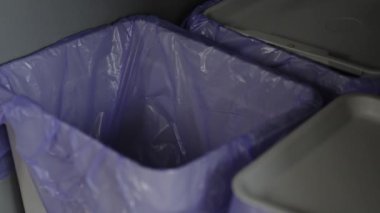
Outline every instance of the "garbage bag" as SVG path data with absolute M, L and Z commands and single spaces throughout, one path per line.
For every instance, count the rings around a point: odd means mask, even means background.
M 319 94 L 312 89 L 296 81 L 276 75 L 269 69 L 247 62 L 191 37 L 187 32 L 155 17 L 138 16 L 123 19 L 113 24 L 72 36 L 29 56 L 0 66 L 0 110 L 1 120 L 14 137 L 15 150 L 27 166 L 45 207 L 50 212 L 226 212 L 231 194 L 230 183 L 232 176 L 243 166 L 250 162 L 265 141 L 272 141 L 289 131 L 320 108 L 322 103 Z M 1 92 L 10 94 L 3 97 Z
M 380 94 L 380 77 L 359 77 L 344 73 L 296 55 L 252 37 L 248 37 L 230 29 L 204 15 L 203 12 L 209 8 L 221 2 L 223 0 L 209 0 L 195 8 L 191 15 L 187 18 L 183 24 L 184 27 L 193 33 L 217 42 L 219 46 L 234 53 L 238 56 L 245 58 L 250 61 L 261 65 L 273 68 L 278 74 L 288 76 L 313 87 L 317 89 L 324 99 L 326 104 L 342 94 L 355 93 Z

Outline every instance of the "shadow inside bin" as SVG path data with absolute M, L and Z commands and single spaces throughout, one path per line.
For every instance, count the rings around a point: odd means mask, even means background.
M 173 129 L 169 124 L 165 124 L 159 128 L 153 128 L 157 121 L 154 117 L 148 118 L 143 106 L 141 106 L 132 114 L 126 112 L 122 115 L 117 117 L 121 120 L 118 127 L 115 127 L 116 132 L 111 132 L 110 136 L 107 140 L 106 144 L 119 153 L 136 161 L 145 166 L 156 168 L 169 168 L 179 166 L 185 161 L 186 155 L 185 157 L 186 152 L 181 150 L 178 139 L 175 134 Z
M 173 129 L 168 126 L 161 131 L 156 137 L 154 141 L 150 141 L 144 140 L 144 133 L 141 133 L 141 131 L 143 124 L 137 125 L 130 125 L 126 124 L 125 127 L 129 133 L 125 133 L 121 135 L 121 137 L 110 139 L 114 142 L 110 147 L 118 152 L 136 161 L 145 166 L 156 168 L 171 168 L 180 166 L 186 162 L 186 157 L 181 149 L 177 140 L 174 133 Z
M 266 118 L 266 122 L 255 125 L 255 118 L 252 119 L 251 129 L 242 130 L 225 138 L 221 141 L 208 141 L 208 137 L 207 132 L 200 132 L 193 117 L 186 121 L 187 127 L 186 132 L 182 132 L 182 135 L 191 135 L 191 137 L 181 138 L 176 130 L 175 124 L 171 125 L 167 122 L 160 128 L 156 128 L 158 117 L 162 116 L 152 112 L 150 107 L 145 106 L 141 101 L 141 106 L 137 107 L 139 110 L 132 114 L 124 112 L 122 116 L 116 116 L 122 121 L 119 126 L 114 128 L 114 132 L 111 132 L 105 143 L 108 146 L 119 153 L 130 158 L 147 167 L 159 169 L 180 167 L 197 159 L 204 155 L 217 149 L 223 147 L 225 148 L 240 140 L 245 140 L 247 152 L 250 153 L 249 161 L 245 155 L 242 160 L 229 158 L 223 159 L 228 162 L 219 164 L 224 168 L 220 170 L 226 173 L 225 178 L 230 180 L 224 183 L 228 183 L 233 177 L 226 174 L 233 174 L 248 162 L 258 157 L 312 115 L 310 108 L 315 108 L 314 112 L 318 110 L 318 105 L 314 106 L 305 106 L 302 108 L 295 108 L 276 117 Z M 244 115 L 235 115 L 232 113 L 223 113 L 223 116 L 246 116 Z M 225 171 L 229 163 L 236 164 L 229 168 L 235 171 Z M 204 110 L 203 114 L 211 114 L 210 110 Z M 216 128 L 212 126 L 202 126 L 208 129 Z M 213 122 L 208 122 L 209 121 L 203 120 L 206 124 Z M 224 129 L 216 130 L 222 132 Z M 263 120 L 257 116 L 258 120 Z M 225 123 L 226 127 L 230 124 Z

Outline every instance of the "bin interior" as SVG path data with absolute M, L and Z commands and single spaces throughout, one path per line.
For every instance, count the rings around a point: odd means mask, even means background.
M 135 17 L 120 21 L 112 25 L 68 38 L 61 42 L 29 56 L 9 63 L 0 67 L 0 85 L 15 94 L 25 96 L 40 105 L 44 110 L 97 139 L 119 152 L 147 166 L 157 168 L 168 168 L 182 165 L 220 146 L 245 133 L 258 131 L 263 132 L 278 131 L 299 122 L 310 114 L 310 109 L 317 109 L 320 104 L 319 96 L 309 88 L 293 81 L 273 74 L 270 70 L 251 64 L 227 54 L 218 49 L 189 38 L 181 31 L 164 22 L 152 17 L 147 18 Z

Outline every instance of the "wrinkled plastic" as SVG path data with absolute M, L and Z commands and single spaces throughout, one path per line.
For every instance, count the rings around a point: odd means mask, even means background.
M 249 63 L 189 37 L 185 31 L 153 17 L 132 17 L 93 31 L 73 36 L 32 55 L 7 64 L 0 67 L 0 85 L 15 95 L 10 99 L 0 99 L 3 120 L 15 135 L 16 150 L 27 165 L 45 206 L 49 212 L 226 212 L 231 194 L 230 182 L 233 175 L 266 147 L 269 141 L 273 141 L 285 134 L 321 107 L 321 99 L 314 90 L 294 81 L 274 74 L 268 69 Z
M 331 101 L 338 96 L 345 94 L 358 92 L 372 94 L 380 94 L 380 78 L 357 77 L 342 73 L 320 64 L 288 52 L 280 48 L 278 48 L 254 38 L 245 36 L 227 28 L 216 21 L 210 19 L 203 14 L 204 11 L 223 0 L 210 0 L 197 7 L 184 23 L 184 27 L 194 33 L 205 37 L 217 42 L 220 46 L 241 57 L 258 64 L 273 68 L 278 74 L 287 76 L 316 88 L 320 92 L 326 103 Z

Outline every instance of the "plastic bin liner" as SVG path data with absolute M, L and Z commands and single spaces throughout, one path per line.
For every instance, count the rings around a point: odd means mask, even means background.
M 252 159 L 264 140 L 274 140 L 308 117 L 321 107 L 321 99 L 314 90 L 294 81 L 277 75 L 268 70 L 225 53 L 214 47 L 191 38 L 181 29 L 153 17 L 132 17 L 92 31 L 73 36 L 43 50 L 0 67 L 0 86 L 15 95 L 0 98 L 2 122 L 14 133 L 16 150 L 26 164 L 48 212 L 223 212 L 227 210 L 231 193 L 230 182 L 235 172 Z
M 254 38 L 245 36 L 227 28 L 221 24 L 203 15 L 204 11 L 209 8 L 222 1 L 220 0 L 209 0 L 196 8 L 193 12 L 186 20 L 183 25 L 192 32 L 196 34 L 201 35 L 217 42 L 220 46 L 233 52 L 240 56 L 258 64 L 274 68 L 279 74 L 288 76 L 310 85 L 318 89 L 326 102 L 329 102 L 338 96 L 345 94 L 359 92 L 373 94 L 380 94 L 380 81 L 379 77 L 357 77 L 341 73 L 325 66 L 288 52 L 282 49 L 278 48 Z

